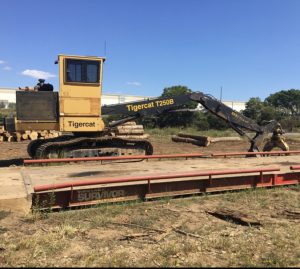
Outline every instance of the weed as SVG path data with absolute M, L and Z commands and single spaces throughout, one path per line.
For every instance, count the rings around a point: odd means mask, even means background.
M 182 243 L 182 252 L 187 255 L 192 253 L 196 253 L 198 251 L 198 247 L 196 243 L 194 241 L 186 240 L 183 242 Z
M 4 233 L 8 231 L 8 229 L 4 227 L 0 227 L 0 234 Z
M 9 215 L 10 215 L 11 212 L 0 210 L 0 220 L 4 219 L 5 218 Z
M 133 263 L 130 258 L 129 254 L 124 251 L 120 252 L 120 251 L 115 252 L 117 253 L 112 253 L 109 255 L 99 255 L 99 253 L 93 253 L 86 258 L 84 264 L 85 262 L 85 267 L 93 267 L 95 266 L 100 267 L 104 267 L 108 268 L 113 267 L 121 268 L 128 267 L 132 267 Z
M 34 201 L 34 202 L 32 205 L 32 215 L 28 218 L 31 219 L 33 221 L 41 219 L 46 219 L 52 211 L 52 206 L 55 205 L 55 193 L 53 192 L 49 192 L 47 198 L 43 200 L 41 200 L 41 196 L 39 194 L 35 194 Z
M 165 258 L 169 258 L 177 254 L 178 252 L 178 248 L 176 243 L 172 242 L 171 243 L 163 245 L 159 253 L 160 255 L 161 256 Z
M 78 228 L 76 228 L 69 224 L 63 224 L 55 228 L 54 231 L 55 232 L 62 238 L 71 238 L 75 237 L 75 236 L 78 232 Z

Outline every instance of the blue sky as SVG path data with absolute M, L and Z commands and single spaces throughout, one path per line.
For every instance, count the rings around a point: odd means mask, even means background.
M 37 81 L 33 70 L 45 72 L 49 82 L 58 88 L 58 66 L 53 64 L 59 54 L 87 55 L 106 56 L 104 69 L 103 88 L 104 93 L 119 93 L 146 96 L 159 96 L 165 87 L 184 85 L 195 91 L 202 91 L 219 98 L 221 86 L 223 100 L 241 100 L 246 101 L 251 97 L 265 98 L 276 91 L 300 87 L 300 0 L 138 0 L 60 0 L 42 1 L 0 0 L 0 87 L 34 86 Z

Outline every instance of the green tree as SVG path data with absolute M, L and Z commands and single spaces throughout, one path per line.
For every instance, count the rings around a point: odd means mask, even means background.
M 265 102 L 270 105 L 275 107 L 285 115 L 293 115 L 291 116 L 299 115 L 300 109 L 300 90 L 295 89 L 291 89 L 289 90 L 283 90 L 270 95 L 270 96 L 265 99 Z
M 267 102 L 262 102 L 260 98 L 258 97 L 252 98 L 251 97 L 247 103 L 246 102 L 246 107 L 244 111 L 241 112 L 247 117 L 252 119 L 259 124 L 261 124 L 265 121 L 275 120 L 279 120 L 280 118 L 280 113 L 277 112 L 276 108 Z
M 243 114 L 247 117 L 252 119 L 257 122 L 261 120 L 261 111 L 264 105 L 260 98 L 258 97 L 252 97 L 254 98 L 250 98 L 248 102 L 246 102 L 245 109 L 243 112 Z
M 200 131 L 204 131 L 209 130 L 210 127 L 207 118 L 207 113 L 200 111 L 196 113 L 194 113 L 192 125 L 198 130 Z
M 5 107 L 5 103 L 4 102 L 0 102 L 0 109 L 6 108 Z
M 209 127 L 209 129 L 222 130 L 228 129 L 230 127 L 228 123 L 222 119 L 215 115 L 209 112 L 208 112 L 207 116 L 207 120 Z
M 9 103 L 8 108 L 10 109 L 14 109 L 15 111 L 16 107 L 16 103 Z
M 193 122 L 194 113 L 189 111 L 181 111 L 179 112 L 167 112 L 160 115 L 158 117 L 157 123 L 159 127 L 184 127 L 191 126 Z M 166 98 L 167 97 L 171 97 L 190 93 L 193 91 L 188 88 L 188 87 L 178 85 L 180 86 L 175 86 L 164 88 L 163 92 L 161 96 L 162 97 Z M 191 101 L 179 107 L 179 109 L 193 109 L 197 107 L 197 103 Z
M 295 127 L 299 128 L 300 126 L 299 115 L 300 117 L 300 90 L 294 89 L 290 89 L 288 90 L 282 90 L 271 95 L 265 99 L 265 103 L 274 108 L 276 112 L 276 119 L 281 122 L 283 128 L 288 131 L 293 131 Z
M 279 121 L 281 118 L 280 113 L 278 113 L 275 107 L 268 105 L 264 103 L 264 105 L 261 110 L 260 113 L 260 118 L 258 119 L 258 123 L 261 123 L 265 121 L 275 120 Z

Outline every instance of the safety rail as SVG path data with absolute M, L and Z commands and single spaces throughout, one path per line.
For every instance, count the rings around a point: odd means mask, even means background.
M 75 181 L 55 184 L 51 184 L 36 186 L 34 187 L 34 191 L 37 192 L 47 191 L 67 188 L 80 187 L 94 185 L 106 184 L 121 183 L 127 183 L 132 182 L 147 181 L 149 185 L 151 180 L 156 180 L 185 178 L 203 176 L 208 176 L 210 180 L 214 176 L 222 175 L 245 174 L 254 173 L 258 173 L 262 179 L 264 172 L 273 172 L 280 171 L 280 167 L 271 167 L 269 168 L 246 169 L 242 170 L 224 170 L 214 171 L 196 172 L 174 173 L 159 175 L 138 176 L 132 177 L 123 177 L 117 178 L 99 179 L 86 181 Z
M 177 158 L 192 158 L 203 157 L 203 154 L 196 153 L 198 154 L 181 154 L 159 155 L 139 155 L 123 156 L 119 156 L 97 157 L 92 157 L 72 158 L 68 158 L 46 159 L 27 159 L 22 162 L 25 164 L 32 164 L 53 163 L 70 162 L 91 161 L 109 161 L 124 160 L 145 159 L 156 159 Z
M 300 170 L 300 165 L 293 165 L 295 166 L 290 166 L 290 170 Z
M 219 157 L 224 156 L 225 158 L 228 156 L 232 156 L 249 155 L 273 155 L 282 154 L 286 155 L 295 154 L 300 154 L 300 150 L 295 150 L 293 151 L 277 151 L 259 152 L 228 152 L 212 153 L 211 156 L 214 157 Z

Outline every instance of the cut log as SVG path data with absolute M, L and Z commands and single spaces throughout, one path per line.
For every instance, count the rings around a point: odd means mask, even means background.
M 28 140 L 28 134 L 24 133 L 21 135 L 22 139 L 23 140 Z
M 142 125 L 138 125 L 134 126 L 118 126 L 113 130 L 118 133 L 118 132 L 122 133 L 127 132 L 133 132 L 131 131 L 135 132 L 139 131 L 140 132 L 144 132 L 144 129 Z
M 61 135 L 57 132 L 53 132 L 55 133 L 52 133 L 53 137 L 55 138 Z
M 42 137 L 44 137 L 48 135 L 48 131 L 47 130 L 43 130 L 39 132 L 39 135 Z
M 190 138 L 200 141 L 204 146 L 208 146 L 209 145 L 211 141 L 211 137 L 205 136 L 195 135 L 182 133 L 178 133 L 178 136 L 181 137 L 186 138 Z
M 9 142 L 14 142 L 15 140 L 14 136 L 9 136 L 7 140 Z
M 119 125 L 121 126 L 116 126 L 116 129 L 144 129 L 143 125 L 127 125 L 129 126 L 123 125 Z
M 116 130 L 116 134 L 124 135 L 129 134 L 140 135 L 144 134 L 144 130 L 137 130 L 131 129 L 133 130 Z
M 20 132 L 16 132 L 15 135 L 15 139 L 18 143 L 19 142 L 22 140 L 22 134 Z
M 38 132 L 34 131 L 32 131 L 29 135 L 30 140 L 34 140 L 38 139 Z
M 195 139 L 189 138 L 180 137 L 173 135 L 172 137 L 172 141 L 177 142 L 182 142 L 189 143 L 200 146 L 206 146 L 206 142 L 200 141 Z
M 116 137 L 122 138 L 125 139 L 147 139 L 149 138 L 149 134 L 145 134 L 141 135 L 117 135 Z
M 132 126 L 136 125 L 136 122 L 134 121 L 129 121 L 124 123 L 120 126 Z
M 2 137 L 1 141 L 2 139 L 2 142 L 7 141 L 7 138 L 4 132 L 0 137 Z
M 242 141 L 242 138 L 238 137 L 218 137 L 214 138 L 211 138 L 211 143 L 222 142 L 227 142 Z
M 0 136 L 0 142 L 4 142 L 4 137 L 2 136 Z

